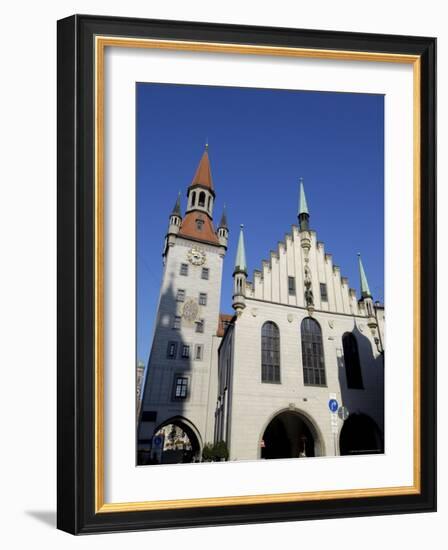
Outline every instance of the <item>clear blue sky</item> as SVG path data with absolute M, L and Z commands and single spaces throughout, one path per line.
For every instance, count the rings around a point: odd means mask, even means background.
M 384 104 L 382 95 L 213 87 L 139 83 L 137 90 L 137 358 L 146 363 L 149 355 L 162 272 L 162 249 L 169 216 L 180 189 L 182 193 L 182 211 L 185 212 L 186 193 L 208 138 L 210 160 L 216 195 L 214 214 L 215 227 L 219 220 L 225 202 L 230 230 L 229 247 L 224 264 L 221 311 L 231 313 L 232 271 L 240 223 L 244 223 L 249 279 L 264 259 L 297 221 L 298 179 L 303 176 L 310 217 L 310 224 L 342 273 L 360 293 L 356 253 L 361 252 L 374 299 L 384 300 Z

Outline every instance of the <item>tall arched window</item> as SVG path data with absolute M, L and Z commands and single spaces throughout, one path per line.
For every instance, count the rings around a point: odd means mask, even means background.
M 192 200 L 191 202 L 192 206 L 195 206 L 196 200 L 196 194 L 195 190 L 192 194 Z
M 199 195 L 198 204 L 198 206 L 202 206 L 203 207 L 205 206 L 205 202 L 206 198 L 205 192 L 201 191 Z
M 309 385 L 326 386 L 326 379 L 324 357 L 323 353 L 322 334 L 320 326 L 314 319 L 307 317 L 302 321 L 301 328 L 302 359 L 303 365 L 303 370 L 304 384 Z
M 344 357 L 345 368 L 347 383 L 347 387 L 353 389 L 363 389 L 363 385 L 359 354 L 357 342 L 355 336 L 351 333 L 345 333 L 342 338 Z
M 269 321 L 263 324 L 261 336 L 262 368 L 262 382 L 273 383 L 280 383 L 280 340 L 279 329 L 275 323 Z

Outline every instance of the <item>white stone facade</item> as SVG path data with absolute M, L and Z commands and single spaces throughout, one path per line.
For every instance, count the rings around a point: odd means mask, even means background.
M 189 191 L 186 218 L 181 218 L 179 198 L 170 218 L 164 253 L 164 273 L 138 431 L 139 450 L 150 449 L 152 436 L 170 422 L 179 424 L 194 441 L 197 460 L 205 443 L 225 441 L 231 460 L 348 454 L 352 452 L 383 452 L 384 416 L 384 308 L 372 300 L 363 266 L 360 260 L 362 298 L 360 300 L 313 231 L 308 229 L 309 216 L 302 182 L 299 222 L 254 273 L 252 281 L 248 282 L 243 233 L 241 229 L 234 275 L 233 305 L 236 312 L 225 330 L 219 329 L 222 269 L 227 245 L 228 232 L 225 214 L 216 232 L 212 222 L 214 193 L 206 151 Z M 288 441 L 289 448 L 275 457 L 265 443 L 283 445 L 281 437 Z M 264 323 L 273 328 L 274 340 L 261 339 Z M 195 208 L 194 192 L 205 195 L 202 210 Z M 307 341 L 302 334 L 302 323 L 317 332 Z M 261 375 L 264 368 L 275 368 L 275 377 L 269 380 Z M 262 351 L 262 344 L 275 341 L 276 348 Z M 275 366 L 263 364 L 263 357 L 275 357 Z M 197 231 L 208 231 L 206 239 L 197 238 Z M 315 378 L 311 368 L 317 368 L 320 378 Z M 198 332 L 198 322 L 202 323 L 203 330 Z M 182 378 L 182 387 L 175 383 Z M 336 408 L 330 411 L 329 401 Z M 208 277 L 202 276 L 205 267 Z

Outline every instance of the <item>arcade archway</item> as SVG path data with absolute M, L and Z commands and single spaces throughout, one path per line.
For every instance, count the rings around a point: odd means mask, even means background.
M 320 456 L 323 454 L 322 449 L 322 443 L 319 437 L 317 430 L 310 420 L 304 415 L 296 411 L 291 410 L 287 410 L 279 413 L 273 417 L 265 429 L 262 436 L 261 443 L 261 458 L 268 459 L 294 458 Z
M 150 463 L 155 464 L 163 464 L 186 463 L 195 462 L 200 460 L 202 446 L 199 433 L 193 424 L 182 417 L 174 417 L 167 420 L 155 429 L 152 441 L 150 459 Z
M 345 422 L 340 433 L 339 445 L 341 455 L 381 454 L 384 453 L 384 445 L 382 433 L 375 422 L 367 415 L 359 413 L 354 413 L 349 416 Z

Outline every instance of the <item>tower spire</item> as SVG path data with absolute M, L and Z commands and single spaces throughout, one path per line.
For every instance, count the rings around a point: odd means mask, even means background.
M 244 239 L 243 229 L 244 227 L 242 223 L 240 226 L 240 231 L 238 243 L 236 259 L 235 264 L 234 273 L 244 273 L 247 275 L 246 257 Z
M 181 211 L 181 206 L 180 202 L 181 198 L 181 194 L 180 190 L 179 190 L 176 202 L 174 206 L 172 211 L 172 215 L 176 215 L 180 217 L 182 216 Z
M 362 298 L 370 298 L 372 297 L 366 275 L 362 261 L 360 252 L 359 254 L 358 252 L 358 260 L 360 277 L 361 293 Z
M 234 289 L 232 306 L 235 310 L 237 315 L 241 315 L 246 306 L 245 301 L 245 295 L 247 275 L 247 270 L 245 248 L 244 241 L 243 226 L 241 223 L 235 265 L 233 274 L 234 282 Z
M 308 230 L 309 226 L 309 214 L 308 207 L 305 194 L 303 181 L 303 177 L 300 177 L 299 182 L 299 198 L 298 213 L 298 217 L 300 229 L 302 231 Z

